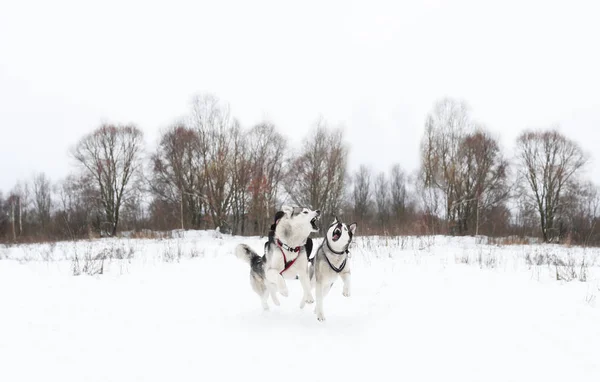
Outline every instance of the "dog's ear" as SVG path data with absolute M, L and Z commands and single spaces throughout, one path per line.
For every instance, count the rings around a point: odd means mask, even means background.
M 276 225 L 280 219 L 284 216 L 284 212 L 282 211 L 277 211 L 274 217 L 274 221 L 273 226 L 277 226 Z
M 291 217 L 293 213 L 293 207 L 287 205 L 283 205 L 282 207 L 282 211 L 289 217 Z
M 332 223 L 332 225 L 338 223 L 339 221 L 339 220 L 336 215 L 334 215 L 334 219 Z
M 354 235 L 357 227 L 357 223 L 355 222 L 351 224 L 350 224 L 348 228 L 350 232 L 351 232 L 353 236 Z

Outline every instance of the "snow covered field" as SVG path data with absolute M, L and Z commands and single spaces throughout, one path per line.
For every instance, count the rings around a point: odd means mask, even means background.
M 352 250 L 353 286 L 351 298 L 342 297 L 341 283 L 337 283 L 325 300 L 326 323 L 317 322 L 311 305 L 300 311 L 301 288 L 298 281 L 287 281 L 291 295 L 265 313 L 248 282 L 248 266 L 233 256 L 233 246 L 244 241 L 260 252 L 264 239 L 235 237 L 197 230 L 170 239 L 111 239 L 40 245 L 0 247 L 0 381 L 211 381 L 216 380 L 307 381 L 358 380 L 381 381 L 600 381 L 600 250 L 543 245 L 496 246 L 484 244 L 485 238 L 410 237 L 398 238 L 359 237 Z M 101 269 L 103 274 L 88 275 Z

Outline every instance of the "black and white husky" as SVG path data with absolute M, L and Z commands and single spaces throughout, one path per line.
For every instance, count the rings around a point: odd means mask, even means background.
M 264 255 L 260 256 L 246 244 L 239 244 L 235 249 L 235 255 L 250 264 L 250 283 L 254 291 L 260 296 L 263 309 L 269 310 L 268 300 L 269 294 L 275 306 L 280 304 L 277 296 L 277 291 L 284 297 L 288 297 L 288 291 L 285 279 L 299 279 L 303 289 L 304 294 L 301 304 L 301 308 L 306 303 L 313 303 L 314 301 L 311 291 L 310 279 L 308 275 L 308 260 L 306 244 L 310 234 L 319 230 L 320 211 L 298 207 L 282 206 L 282 215 L 275 226 L 274 235 L 269 235 L 269 239 L 264 248 Z
M 338 276 L 343 280 L 343 296 L 350 297 L 351 266 L 348 260 L 349 248 L 357 227 L 356 223 L 347 225 L 339 221 L 336 216 L 334 221 L 328 229 L 321 245 L 317 251 L 309 266 L 309 275 L 311 279 L 311 284 L 315 289 L 316 303 L 315 312 L 319 321 L 325 321 L 323 309 L 323 300 L 330 290 Z

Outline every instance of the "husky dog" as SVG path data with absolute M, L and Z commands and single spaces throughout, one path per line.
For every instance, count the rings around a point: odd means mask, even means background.
M 301 307 L 306 303 L 314 303 L 311 291 L 310 279 L 308 275 L 308 258 L 306 248 L 306 244 L 310 234 L 319 230 L 320 211 L 299 207 L 292 207 L 283 205 L 281 217 L 276 221 L 273 234 L 269 236 L 269 240 L 264 247 L 264 255 L 261 257 L 246 244 L 239 244 L 235 250 L 235 255 L 240 259 L 250 264 L 250 281 L 252 288 L 261 298 L 263 309 L 268 310 L 269 308 L 267 300 L 270 295 L 275 305 L 280 305 L 276 293 L 278 292 L 285 297 L 289 296 L 285 279 L 299 279 L 304 292 Z
M 315 288 L 316 301 L 315 312 L 319 321 L 325 321 L 323 309 L 323 300 L 330 290 L 338 276 L 342 278 L 344 284 L 343 289 L 343 296 L 350 297 L 350 279 L 351 273 L 350 264 L 348 261 L 349 247 L 351 243 L 357 227 L 356 223 L 347 225 L 339 221 L 336 216 L 334 221 L 327 230 L 324 240 L 311 261 L 309 267 L 309 275 L 311 279 L 311 283 Z

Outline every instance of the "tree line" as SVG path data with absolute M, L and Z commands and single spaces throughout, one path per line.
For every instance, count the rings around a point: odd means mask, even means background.
M 265 122 L 244 129 L 225 104 L 213 95 L 200 95 L 193 99 L 189 116 L 162 130 L 156 148 L 146 149 L 142 130 L 133 125 L 105 124 L 86 134 L 67 153 L 77 163 L 67 178 L 54 182 L 42 173 L 17 183 L 5 197 L 0 191 L 0 242 L 64 240 L 116 235 L 124 231 L 142 232 L 181 229 L 214 229 L 238 235 L 265 235 L 275 212 L 285 202 L 324 210 L 326 221 L 334 215 L 359 222 L 362 234 L 433 234 L 538 237 L 547 242 L 568 242 L 594 245 L 600 243 L 600 233 L 596 227 L 599 201 L 597 186 L 582 176 L 590 158 L 579 145 L 553 128 L 523 131 L 516 141 L 514 158 L 507 158 L 500 146 L 499 139 L 471 117 L 468 106 L 464 101 L 448 98 L 437 101 L 426 117 L 420 149 L 420 167 L 409 174 L 399 163 L 390 165 L 389 171 L 376 173 L 364 164 L 351 174 L 348 170 L 349 146 L 345 140 L 343 130 L 320 120 L 310 129 L 299 147 L 292 147 L 273 123 Z

